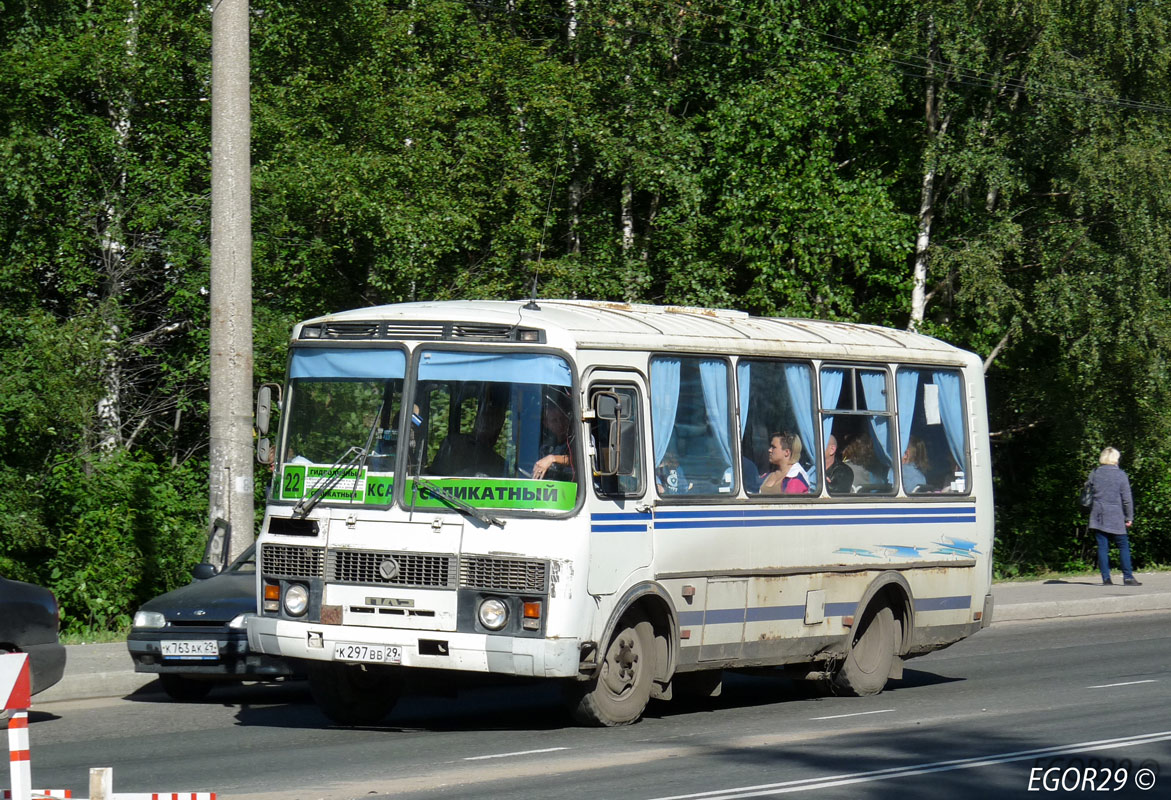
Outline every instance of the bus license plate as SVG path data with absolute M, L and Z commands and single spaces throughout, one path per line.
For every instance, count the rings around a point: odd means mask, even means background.
M 337 643 L 334 647 L 333 660 L 368 663 L 401 664 L 402 658 L 402 648 L 398 646 L 377 646 L 343 643 Z
M 217 640 L 163 640 L 160 645 L 163 658 L 190 659 L 215 659 L 219 656 Z

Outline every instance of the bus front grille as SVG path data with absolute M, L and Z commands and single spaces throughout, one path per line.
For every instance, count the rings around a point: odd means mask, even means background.
M 322 578 L 324 574 L 324 547 L 309 547 L 275 544 L 265 544 L 261 547 L 260 570 L 265 575 L 301 578 Z
M 460 562 L 460 585 L 464 587 L 497 591 L 508 591 L 538 593 L 545 593 L 547 589 L 548 563 L 540 561 L 482 556 L 465 556 Z
M 344 583 L 373 584 L 428 588 L 455 588 L 455 555 L 394 552 L 379 552 L 335 549 L 329 551 L 328 564 L 328 575 L 330 580 Z

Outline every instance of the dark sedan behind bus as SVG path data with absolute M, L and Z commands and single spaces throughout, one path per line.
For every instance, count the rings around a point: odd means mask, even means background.
M 164 691 L 174 700 L 196 700 L 205 696 L 217 681 L 269 680 L 294 676 L 294 670 L 286 660 L 249 652 L 244 621 L 256 611 L 254 548 L 250 548 L 222 572 L 159 596 L 144 604 L 135 616 L 127 644 L 137 673 L 158 673 Z

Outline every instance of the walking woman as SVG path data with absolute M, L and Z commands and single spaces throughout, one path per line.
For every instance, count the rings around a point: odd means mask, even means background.
M 1100 465 L 1092 472 L 1087 480 L 1092 489 L 1093 500 L 1090 512 L 1089 528 L 1096 535 L 1099 566 L 1104 585 L 1112 585 L 1109 557 L 1109 546 L 1112 539 L 1119 547 L 1124 585 L 1139 586 L 1140 582 L 1133 577 L 1128 538 L 1128 531 L 1133 521 L 1133 501 L 1128 476 L 1119 468 L 1120 452 L 1112 447 L 1107 447 L 1100 453 Z

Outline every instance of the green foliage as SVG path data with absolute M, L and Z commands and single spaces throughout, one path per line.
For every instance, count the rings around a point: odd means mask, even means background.
M 987 356 L 1001 576 L 1092 563 L 1075 492 L 1104 444 L 1120 447 L 1137 496 L 1134 552 L 1139 563 L 1171 561 L 1171 395 L 1171 184 L 1171 30 L 1161 4 L 990 0 L 982 3 L 758 0 L 716 6 L 627 0 L 610 3 L 347 2 L 322 4 L 254 0 L 252 7 L 254 330 L 256 382 L 282 380 L 290 328 L 297 319 L 368 304 L 461 297 L 524 297 L 537 274 L 542 295 L 707 305 L 903 326 L 910 317 L 913 254 L 924 219 L 924 180 L 932 175 L 924 331 Z M 117 627 L 137 602 L 185 580 L 206 529 L 210 16 L 206 3 L 96 1 L 8 4 L 0 18 L 0 300 L 0 570 L 54 586 L 73 629 Z

